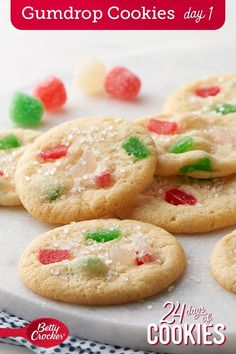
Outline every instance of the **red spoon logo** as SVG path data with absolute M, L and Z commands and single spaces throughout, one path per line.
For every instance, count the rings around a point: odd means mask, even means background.
M 28 325 L 26 327 L 17 329 L 9 328 L 4 328 L 0 329 L 0 337 L 21 337 L 27 339 L 28 341 L 36 346 L 48 348 L 53 347 L 60 344 L 67 339 L 69 335 L 69 331 L 66 325 L 60 321 L 52 318 L 41 318 L 33 321 Z

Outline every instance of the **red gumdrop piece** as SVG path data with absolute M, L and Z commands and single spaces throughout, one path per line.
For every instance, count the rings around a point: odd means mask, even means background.
M 59 262 L 63 261 L 64 260 L 70 259 L 71 257 L 72 256 L 70 251 L 69 250 L 53 249 L 40 249 L 39 252 L 39 259 L 40 263 L 45 265 L 48 264 Z
M 62 81 L 59 79 L 55 77 L 50 77 L 39 84 L 35 89 L 33 93 L 33 95 L 37 98 L 43 103 L 46 110 L 52 110 L 57 109 L 64 105 L 67 99 L 67 95 L 65 87 Z
M 181 190 L 176 188 L 174 188 L 167 190 L 165 193 L 165 201 L 169 203 L 170 204 L 177 206 L 178 205 L 195 205 L 197 201 L 197 200 L 193 195 L 185 193 L 185 192 Z
M 1 169 L 0 172 L 0 176 L 4 176 L 4 173 Z
M 197 96 L 205 98 L 211 96 L 215 96 L 221 91 L 220 87 L 216 86 L 211 86 L 213 87 L 208 87 L 199 89 L 198 88 L 195 92 Z
M 39 155 L 42 160 L 45 161 L 49 161 L 56 160 L 62 157 L 67 155 L 68 151 L 68 146 L 62 145 L 58 146 L 55 147 L 51 148 L 50 148 L 40 151 Z
M 137 75 L 136 75 L 129 70 L 123 67 L 116 67 L 110 71 L 107 75 L 105 79 L 104 86 L 106 91 L 112 96 L 119 99 L 128 100 L 133 100 L 138 94 L 141 86 L 141 82 Z
M 102 188 L 108 187 L 112 184 L 113 180 L 112 175 L 110 172 L 106 171 L 104 172 L 99 175 L 95 176 L 95 183 L 97 187 Z
M 176 122 L 165 121 L 153 119 L 150 119 L 147 125 L 147 127 L 149 131 L 154 132 L 158 134 L 169 135 L 173 134 L 177 131 L 178 127 L 178 126 Z
M 136 253 L 136 257 L 135 262 L 137 266 L 138 266 L 142 265 L 146 263 L 150 263 L 154 261 L 154 257 L 153 256 L 150 252 L 146 251 L 137 251 Z

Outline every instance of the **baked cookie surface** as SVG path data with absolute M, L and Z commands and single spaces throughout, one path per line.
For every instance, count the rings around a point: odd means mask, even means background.
M 142 191 L 151 181 L 155 170 L 156 162 L 156 155 L 155 146 L 151 138 L 143 128 L 128 121 L 106 117 L 102 118 L 89 117 L 68 122 L 54 128 L 42 135 L 23 156 L 19 162 L 16 174 L 16 180 L 17 190 L 24 206 L 34 217 L 44 222 L 65 224 L 69 222 L 96 218 L 111 214 L 115 210 L 122 207 L 138 193 Z
M 224 116 L 214 116 L 207 114 L 203 114 L 190 112 L 177 115 L 166 115 L 162 114 L 155 116 L 142 118 L 136 121 L 148 130 L 156 145 L 157 153 L 157 161 L 156 174 L 161 176 L 184 175 L 202 179 L 209 178 L 227 176 L 236 172 L 236 114 L 232 114 L 231 118 Z
M 213 77 L 207 77 L 189 84 L 178 90 L 168 97 L 164 105 L 163 113 L 172 113 L 176 114 L 189 111 L 206 111 L 214 114 L 225 115 L 236 112 L 236 73 L 229 73 L 225 74 L 221 74 Z
M 33 130 L 15 129 L 3 131 L 0 132 L 0 205 L 7 206 L 13 206 L 20 205 L 21 202 L 16 192 L 15 187 L 15 176 L 16 166 L 18 161 L 25 151 L 29 144 L 33 142 L 40 134 L 39 132 Z
M 156 177 L 153 182 L 144 192 L 134 199 L 133 203 L 127 208 L 115 213 L 117 217 L 139 220 L 153 224 L 163 228 L 172 233 L 196 233 L 207 232 L 219 229 L 236 224 L 236 201 L 234 197 L 236 190 L 236 175 L 222 178 L 217 178 L 210 180 L 199 180 L 181 176 L 165 177 Z
M 213 250 L 211 258 L 211 270 L 214 277 L 219 284 L 226 289 L 232 292 L 236 293 L 236 231 L 233 231 L 232 233 L 226 236 L 219 240 Z
M 155 294 L 165 289 L 180 277 L 185 267 L 185 253 L 176 238 L 165 231 L 150 224 L 130 220 L 104 219 L 75 223 L 54 229 L 32 241 L 23 254 L 19 266 L 20 276 L 24 283 L 32 290 L 42 296 L 52 299 L 76 304 L 99 305 L 106 305 L 126 303 L 146 298 Z

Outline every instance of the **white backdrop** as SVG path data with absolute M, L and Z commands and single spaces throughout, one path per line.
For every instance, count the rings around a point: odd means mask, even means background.
M 3 95 L 46 75 L 73 68 L 81 57 L 88 56 L 105 57 L 119 55 L 123 53 L 144 51 L 154 47 L 171 46 L 174 50 L 178 50 L 178 45 L 191 43 L 195 42 L 196 44 L 215 43 L 219 48 L 219 57 L 221 54 L 221 44 L 228 42 L 232 44 L 232 56 L 235 52 L 236 23 L 235 25 L 236 11 L 236 5 L 235 0 L 226 0 L 227 4 L 227 21 L 223 28 L 217 31 L 147 31 L 118 31 L 114 32 L 110 31 L 40 31 L 19 31 L 12 27 L 10 20 L 9 7 L 10 0 L 0 0 L 0 59 L 1 63 L 0 68 L 0 95 Z M 27 351 L 5 346 L 0 344 L 0 353 L 7 353 L 11 354 L 20 353 L 27 353 Z
M 81 56 L 111 56 L 123 53 L 138 51 L 142 51 L 152 47 L 159 47 L 168 45 L 173 46 L 173 50 L 181 43 L 197 43 L 217 43 L 219 47 L 219 56 L 220 54 L 220 44 L 228 41 L 232 43 L 232 52 L 235 51 L 236 26 L 235 22 L 236 14 L 236 5 L 235 0 L 226 0 L 227 4 L 227 21 L 222 29 L 215 31 L 20 31 L 12 27 L 10 20 L 10 0 L 0 0 L 0 59 L 1 63 L 0 68 L 0 95 L 15 89 L 23 84 L 29 83 L 40 77 L 50 74 L 75 65 Z

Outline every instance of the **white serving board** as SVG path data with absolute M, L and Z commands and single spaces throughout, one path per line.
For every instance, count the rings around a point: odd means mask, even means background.
M 27 244 L 39 234 L 53 228 L 53 226 L 42 224 L 35 220 L 22 208 L 8 208 L 0 207 L 0 233 L 1 245 L 0 268 L 0 308 L 29 320 L 44 316 L 57 318 L 65 322 L 69 327 L 73 335 L 102 342 L 146 350 L 153 350 L 146 342 L 146 325 L 151 322 L 158 322 L 164 313 L 162 306 L 166 300 L 177 301 L 196 307 L 205 306 L 208 311 L 213 313 L 214 323 L 223 322 L 227 327 L 227 341 L 223 347 L 208 346 L 200 347 L 158 347 L 154 350 L 173 353 L 219 353 L 235 354 L 236 340 L 236 296 L 222 289 L 211 277 L 209 269 L 209 260 L 211 252 L 217 240 L 235 228 L 203 235 L 177 236 L 187 252 L 188 264 L 187 269 L 184 275 L 171 292 L 167 291 L 159 295 L 142 302 L 122 306 L 104 307 L 84 307 L 68 305 L 47 300 L 34 294 L 23 286 L 19 279 L 17 272 L 17 264 L 20 256 Z M 235 71 L 235 57 L 232 52 L 232 48 L 214 47 L 207 46 L 196 49 L 194 44 L 183 47 L 168 47 L 157 49 L 147 53 L 137 53 L 131 56 L 124 56 L 107 60 L 108 67 L 115 64 L 128 66 L 140 75 L 143 81 L 142 94 L 138 102 L 130 103 L 117 101 L 103 96 L 92 98 L 83 96 L 75 89 L 72 72 L 63 75 L 67 83 L 70 94 L 70 99 L 66 109 L 61 113 L 45 116 L 43 130 L 67 120 L 90 115 L 108 115 L 119 116 L 131 119 L 160 111 L 165 97 L 173 90 L 186 82 L 203 76 L 225 71 Z M 8 117 L 8 111 L 11 95 L 0 99 L 0 129 L 13 127 Z

